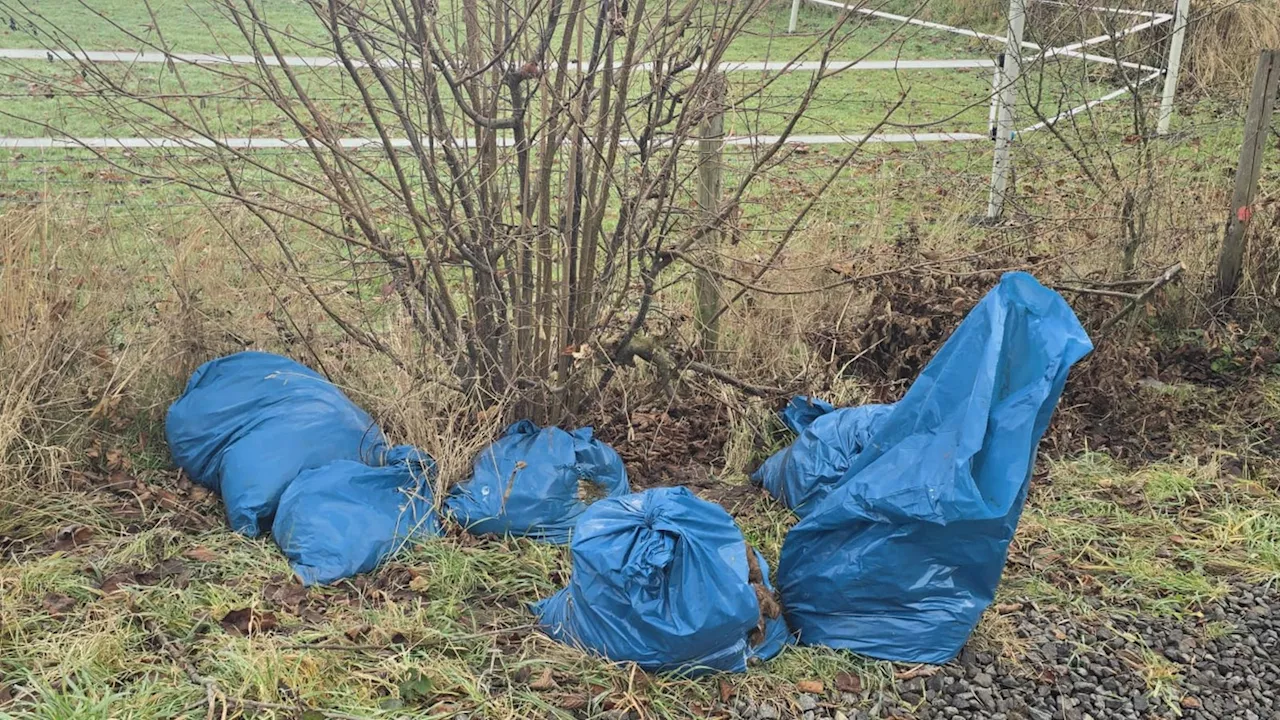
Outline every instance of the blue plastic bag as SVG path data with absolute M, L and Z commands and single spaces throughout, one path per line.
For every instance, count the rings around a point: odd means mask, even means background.
M 441 534 L 440 524 L 433 507 L 431 481 L 436 466 L 431 458 L 409 447 L 399 446 L 390 451 L 387 466 L 373 467 L 344 459 L 300 473 L 282 494 L 271 532 L 274 539 L 304 585 L 324 584 L 372 570 L 386 557 L 414 538 Z
M 838 483 L 891 411 L 893 406 L 876 404 L 837 409 L 824 401 L 806 397 L 792 398 L 782 414 L 783 420 L 798 436 L 792 444 L 768 458 L 752 475 L 752 480 L 761 485 L 772 495 L 803 517 Z
M 786 537 L 777 575 L 787 619 L 802 643 L 827 645 L 893 661 L 941 663 L 955 657 L 993 597 L 1028 490 L 1036 449 L 1065 383 L 1070 366 L 1093 349 L 1090 340 L 1065 301 L 1026 273 L 1008 273 L 963 321 L 888 416 L 836 486 Z
M 456 521 L 473 534 L 527 536 L 557 544 L 567 543 L 574 524 L 589 504 L 578 496 L 584 487 L 600 497 L 626 495 L 630 490 L 623 462 L 616 452 L 606 444 L 593 438 L 591 428 L 581 428 L 570 432 L 554 427 L 540 428 L 528 419 L 510 425 L 502 437 L 480 453 L 474 461 L 472 477 L 454 487 L 446 504 Z
M 550 637 L 618 662 L 630 661 L 649 671 L 673 671 L 690 675 L 719 671 L 744 672 L 749 657 L 771 658 L 791 639 L 780 617 L 767 620 L 754 648 L 749 638 L 762 622 L 761 605 L 749 580 L 748 547 L 731 517 L 718 505 L 699 499 L 683 487 L 657 489 L 596 502 L 580 518 L 571 543 L 572 572 L 566 589 L 532 606 L 542 628 Z M 757 554 L 764 584 L 767 588 L 767 566 Z
M 324 377 L 288 358 L 261 352 L 242 352 L 205 363 L 191 377 L 182 396 L 169 408 L 166 420 L 166 436 L 174 461 L 196 482 L 222 495 L 229 522 L 233 530 L 255 537 L 269 529 L 281 495 L 299 473 L 341 459 L 380 465 L 386 450 L 386 440 L 373 420 Z

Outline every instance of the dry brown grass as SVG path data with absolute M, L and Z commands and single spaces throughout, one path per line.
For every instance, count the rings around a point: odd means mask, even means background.
M 1249 87 L 1260 50 L 1280 47 L 1280 0 L 1193 0 L 1183 65 L 1183 82 L 1202 91 L 1238 92 Z M 1003 31 L 1009 4 L 1006 0 L 930 0 L 920 13 L 921 17 L 948 24 L 998 33 Z M 1088 19 L 1077 11 L 1047 6 L 1033 7 L 1028 33 L 1051 43 L 1056 41 L 1044 35 L 1057 21 L 1069 16 L 1073 21 L 1059 28 L 1059 32 L 1080 31 L 1080 22 Z M 1163 66 L 1168 44 L 1158 40 L 1166 35 L 1171 26 L 1166 25 L 1154 31 L 1160 35 L 1142 33 L 1137 36 L 1138 47 L 1148 48 L 1149 56 L 1144 62 Z M 1174 11 L 1173 0 L 1131 0 L 1109 4 L 1120 7 L 1167 12 Z M 899 12 L 911 12 L 919 3 L 911 2 L 896 8 Z M 1089 28 L 1089 32 L 1099 32 L 1097 26 Z M 1073 41 L 1065 38 L 1059 44 Z
M 1186 52 L 1186 67 L 1189 79 L 1203 90 L 1221 89 L 1231 91 L 1247 89 L 1251 83 L 1260 50 L 1280 47 L 1280 0 L 1195 0 L 1192 4 L 1192 18 Z
M 94 304 L 78 305 L 76 291 L 92 279 L 66 272 L 60 265 L 60 243 L 50 244 L 48 221 L 37 213 L 13 213 L 0 216 L 0 492 L 7 495 L 19 483 L 57 484 L 62 467 L 71 459 L 67 439 L 56 439 L 64 430 L 78 426 L 80 421 L 104 412 L 113 400 L 100 383 L 103 373 L 103 358 L 93 353 L 103 339 L 93 331 L 101 322 Z

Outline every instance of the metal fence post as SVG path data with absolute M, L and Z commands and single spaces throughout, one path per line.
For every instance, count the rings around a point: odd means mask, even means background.
M 1169 133 L 1180 69 L 1181 59 L 1190 11 L 1190 0 L 1177 0 L 1168 57 L 1165 70 L 1165 75 L 1157 126 L 1157 134 L 1164 135 Z
M 995 145 L 991 186 L 986 217 L 989 221 L 1001 217 L 1008 190 L 1011 170 L 1011 147 L 1015 137 L 1015 107 L 1017 100 L 1017 84 L 1022 68 L 1022 45 L 1026 19 L 1026 9 L 1025 0 L 1010 0 L 1006 46 L 999 75 L 1002 83 L 999 89 L 995 133 Z
M 802 0 L 793 0 L 791 8 L 788 30 L 788 34 L 794 34 L 797 26 L 799 9 Z

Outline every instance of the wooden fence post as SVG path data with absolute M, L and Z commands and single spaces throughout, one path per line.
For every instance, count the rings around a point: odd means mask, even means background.
M 1280 78 L 1280 50 L 1263 50 L 1260 54 L 1245 121 L 1244 134 L 1235 180 L 1230 212 L 1219 259 L 1216 286 L 1217 297 L 1224 298 L 1233 295 L 1239 283 L 1246 247 L 1247 231 L 1253 210 L 1252 205 L 1255 197 L 1264 149 L 1268 141 L 1269 130 Z
M 697 201 L 706 233 L 699 248 L 707 251 L 697 253 L 702 266 L 697 272 L 695 278 L 696 322 L 699 335 L 699 347 L 708 357 L 719 349 L 719 318 L 722 301 L 719 281 L 716 272 L 719 267 L 718 254 L 721 232 L 720 203 L 724 140 L 724 112 L 723 103 L 725 84 L 722 76 L 712 81 L 709 104 L 711 112 L 702 124 L 698 148 L 699 164 L 697 186 Z

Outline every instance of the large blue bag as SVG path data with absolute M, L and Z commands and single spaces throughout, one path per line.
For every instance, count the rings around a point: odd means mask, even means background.
M 803 517 L 838 483 L 891 411 L 892 405 L 873 404 L 837 409 L 824 401 L 815 398 L 797 397 L 792 400 L 782 414 L 784 422 L 798 435 L 792 444 L 768 458 L 752 475 L 752 480 L 761 485 L 772 495 Z
M 441 534 L 441 527 L 433 507 L 431 481 L 436 466 L 431 458 L 411 448 L 400 446 L 390 451 L 386 466 L 375 467 L 343 459 L 299 474 L 282 495 L 271 531 L 274 539 L 304 585 L 325 584 L 373 569 L 386 557 L 414 538 Z
M 753 585 L 745 540 L 729 515 L 718 505 L 699 499 L 683 487 L 661 488 L 599 501 L 583 513 L 575 529 L 571 545 L 572 572 L 566 589 L 532 606 L 541 626 L 552 638 L 619 662 L 630 661 L 649 671 L 673 671 L 690 675 L 719 671 L 744 672 L 749 658 L 769 659 L 791 639 L 781 617 L 762 619 L 762 604 Z M 755 555 L 763 586 L 770 588 L 763 558 Z
M 831 492 L 786 536 L 777 575 L 787 619 L 802 643 L 827 645 L 893 661 L 943 663 L 956 655 L 993 597 L 1028 490 L 1037 445 L 1046 428 L 1072 364 L 1093 349 L 1090 340 L 1064 299 L 1024 273 L 1008 273 L 963 321 L 904 396 Z
M 624 495 L 631 492 L 622 460 L 612 448 L 593 437 L 590 427 L 568 432 L 556 427 L 541 428 L 527 419 L 508 426 L 503 436 L 480 453 L 475 459 L 471 478 L 455 486 L 446 504 L 456 521 L 473 534 L 527 536 L 558 544 L 567 543 L 574 524 L 588 505 L 587 501 L 599 497 Z M 579 497 L 582 489 L 588 489 L 593 498 Z
M 196 482 L 222 495 L 231 529 L 254 537 L 269 529 L 281 495 L 299 473 L 341 459 L 380 465 L 388 447 L 382 433 L 373 420 L 324 377 L 288 358 L 261 352 L 242 352 L 205 363 L 191 377 L 182 396 L 169 409 L 166 420 L 166 436 L 174 461 Z

